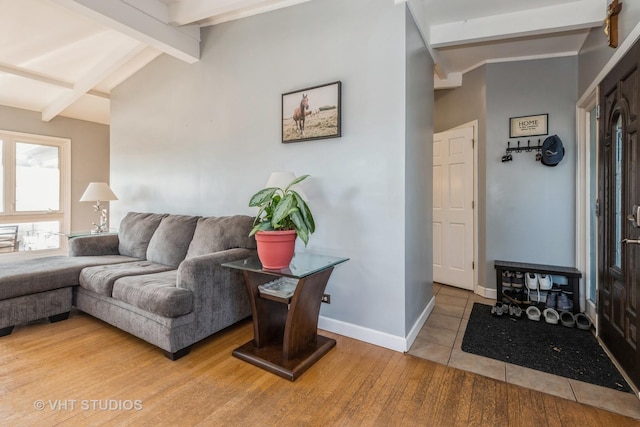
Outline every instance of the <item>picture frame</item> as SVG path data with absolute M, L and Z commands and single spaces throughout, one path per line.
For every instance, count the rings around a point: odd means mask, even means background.
M 281 127 L 282 143 L 288 143 L 324 139 L 341 137 L 341 80 L 282 94 L 282 122 Z
M 515 138 L 533 136 L 548 135 L 548 114 L 538 114 L 540 115 L 535 115 L 515 117 L 510 118 L 510 138 Z

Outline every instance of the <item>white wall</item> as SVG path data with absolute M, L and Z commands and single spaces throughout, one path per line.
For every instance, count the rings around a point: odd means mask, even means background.
M 464 75 L 463 87 L 436 92 L 435 113 L 435 131 L 440 132 L 477 118 L 479 122 L 478 160 L 479 266 L 479 285 L 491 289 L 495 289 L 496 277 L 493 263 L 496 259 L 503 260 L 569 266 L 575 266 L 575 167 L 576 158 L 575 125 L 575 106 L 577 99 L 577 57 L 547 59 L 488 64 Z M 560 137 L 566 149 L 566 155 L 557 167 L 547 167 L 535 161 L 535 152 L 513 154 L 514 162 L 502 163 L 501 158 L 505 153 L 509 139 L 514 146 L 518 140 L 509 138 L 509 121 L 511 117 L 540 114 L 549 113 L 549 132 Z M 530 142 L 534 145 L 538 143 L 537 137 Z
M 41 113 L 4 106 L 0 106 L 0 129 L 42 135 L 58 137 L 71 139 L 71 231 L 90 230 L 92 222 L 99 222 L 99 217 L 92 207 L 92 203 L 78 202 L 90 181 L 109 181 L 109 126 L 59 116 L 48 122 L 41 121 Z
M 129 210 L 209 215 L 256 214 L 246 206 L 250 196 L 263 185 L 271 171 L 286 170 L 313 176 L 304 185 L 316 218 L 317 232 L 312 236 L 307 251 L 351 257 L 350 261 L 336 268 L 326 291 L 332 295 L 332 304 L 322 306 L 321 314 L 329 327 L 356 326 L 362 335 L 387 336 L 395 342 L 406 334 L 405 313 L 405 7 L 386 0 L 327 0 L 312 2 L 203 29 L 201 62 L 189 65 L 163 55 L 112 91 L 111 134 L 112 186 L 121 199 L 112 209 L 112 221 L 118 221 Z M 342 80 L 342 138 L 289 144 L 280 143 L 281 94 L 336 80 Z

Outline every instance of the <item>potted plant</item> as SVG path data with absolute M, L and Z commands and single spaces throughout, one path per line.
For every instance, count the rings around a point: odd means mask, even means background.
M 257 244 L 258 256 L 264 268 L 271 269 L 280 269 L 288 267 L 293 257 L 296 237 L 300 237 L 306 247 L 310 236 L 315 230 L 315 224 L 311 211 L 302 196 L 296 191 L 291 188 L 305 179 L 310 175 L 304 175 L 293 180 L 285 188 L 273 187 L 268 187 L 259 191 L 250 198 L 249 206 L 259 208 L 250 236 L 255 235 Z

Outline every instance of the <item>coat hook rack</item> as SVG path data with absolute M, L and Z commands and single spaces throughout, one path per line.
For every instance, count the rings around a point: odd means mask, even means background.
M 521 142 L 519 139 L 517 142 L 517 147 L 511 147 L 511 141 L 508 141 L 507 153 L 514 152 L 518 153 L 524 151 L 530 152 L 533 151 L 542 151 L 542 144 L 541 139 L 538 138 L 537 145 L 531 145 L 531 140 L 527 140 L 527 146 L 521 146 Z
M 511 147 L 511 141 L 506 142 L 508 143 L 505 155 L 502 156 L 501 161 L 504 162 L 514 161 L 513 160 L 512 152 L 519 153 L 524 151 L 529 152 L 536 151 L 536 161 L 539 161 L 541 159 L 542 143 L 539 138 L 536 145 L 531 145 L 531 140 L 527 140 L 527 146 L 522 145 L 520 140 L 517 141 L 517 147 Z

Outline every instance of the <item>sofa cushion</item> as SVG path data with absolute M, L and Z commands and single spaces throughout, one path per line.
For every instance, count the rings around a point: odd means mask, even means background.
M 158 264 L 148 261 L 135 261 L 137 262 L 97 266 L 85 268 L 81 271 L 79 280 L 80 286 L 84 288 L 105 296 L 112 296 L 112 292 L 115 281 L 123 277 L 132 276 L 136 276 L 167 271 L 174 269 L 169 266 Z
M 193 236 L 199 216 L 167 215 L 160 223 L 149 243 L 146 255 L 146 259 L 160 264 L 169 265 L 177 268 L 181 261 L 185 259 L 186 253 Z
M 129 212 L 121 221 L 118 233 L 119 241 L 119 254 L 144 259 L 146 256 L 149 243 L 161 220 L 167 215 L 161 214 L 141 213 Z
M 246 215 L 235 215 L 237 216 L 215 217 L 208 217 L 199 219 L 192 239 L 187 252 L 186 258 L 190 258 L 223 250 L 238 248 L 256 249 L 255 237 L 249 235 L 253 225 L 254 218 Z
M 176 287 L 177 270 L 133 277 L 131 276 L 119 279 L 114 283 L 113 290 L 113 298 L 127 303 L 144 310 L 166 317 L 172 318 L 181 316 L 190 313 L 193 309 L 193 295 L 190 290 Z
M 58 256 L 16 261 L 0 265 L 0 301 L 12 298 L 51 290 L 66 287 L 77 286 L 82 269 L 86 267 L 112 263 L 120 264 L 129 261 L 137 261 L 135 259 L 117 255 L 97 256 L 73 257 Z

